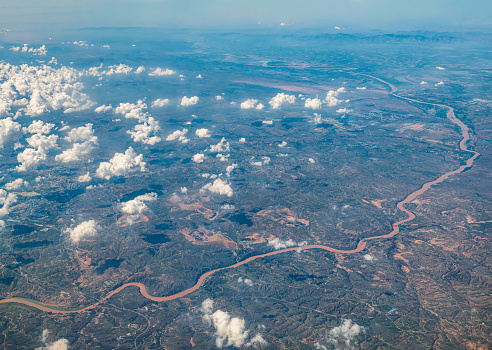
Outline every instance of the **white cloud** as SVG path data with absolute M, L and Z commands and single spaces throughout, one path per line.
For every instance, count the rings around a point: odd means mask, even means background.
M 153 201 L 157 200 L 157 193 L 149 193 L 135 197 L 133 200 L 121 203 L 121 211 L 126 214 L 132 216 L 140 214 L 149 209 L 145 203 L 147 201 Z
M 18 122 L 13 121 L 11 117 L 6 117 L 8 118 L 2 119 L 0 121 L 0 148 L 2 148 L 7 141 L 8 141 L 11 136 L 20 131 L 21 127 L 21 126 Z M 1 106 L 0 108 L 0 113 L 1 111 Z
M 440 86 L 444 85 L 444 82 L 440 81 L 442 82 L 440 82 L 434 85 L 436 86 Z
M 337 90 L 332 90 L 328 91 L 326 98 L 324 101 L 327 105 L 331 107 L 336 106 L 342 102 L 341 100 L 337 99 L 337 95 L 338 96 L 340 92 L 345 92 L 345 90 L 344 88 L 340 88 Z
M 189 98 L 186 96 L 184 96 L 180 104 L 182 106 L 189 106 L 197 104 L 198 100 L 199 100 L 198 96 L 194 96 Z
M 216 98 L 217 101 L 221 100 L 224 98 L 221 96 L 217 95 Z
M 12 108 L 20 103 L 26 106 L 17 110 L 30 116 L 37 116 L 47 113 L 51 110 L 58 110 L 62 109 L 66 113 L 87 109 L 93 106 L 93 103 L 86 94 L 80 92 L 85 88 L 78 80 L 81 73 L 72 68 L 63 67 L 57 68 L 46 65 L 35 66 L 23 65 L 17 66 L 0 62 L 0 74 L 3 82 L 0 86 L 0 115 L 9 112 Z
M 22 152 L 17 155 L 17 159 L 21 164 L 15 168 L 18 171 L 27 171 L 27 169 L 35 167 L 47 159 L 47 152 L 52 149 L 57 147 L 58 135 L 51 135 L 47 136 L 42 134 L 35 134 L 25 140 L 29 143 L 28 144 L 33 148 L 27 148 Z
M 192 159 L 195 163 L 202 163 L 206 157 L 205 156 L 204 154 L 198 153 L 200 154 L 195 154 Z
M 293 104 L 294 103 L 296 99 L 294 95 L 288 95 L 284 93 L 279 93 L 269 101 L 270 106 L 275 109 L 278 109 L 285 103 Z
M 139 168 L 141 172 L 145 172 L 147 170 L 145 167 L 146 163 L 143 160 L 143 154 L 137 155 L 131 146 L 123 153 L 117 153 L 107 162 L 101 162 L 96 172 L 96 176 L 109 180 L 113 176 L 124 176 L 130 173 L 136 172 Z
M 23 180 L 23 179 L 20 178 L 5 184 L 4 187 L 8 190 L 14 190 L 18 189 L 23 186 L 28 186 L 29 184 L 28 182 Z
M 369 254 L 365 254 L 363 257 L 365 260 L 370 261 L 377 260 L 376 258 Z
M 256 107 L 257 110 L 262 110 L 264 107 L 265 106 L 261 103 L 259 103 Z
M 147 75 L 152 76 L 165 76 L 174 75 L 176 72 L 172 70 L 168 69 L 162 70 L 162 69 L 158 67 L 152 72 Z
M 145 67 L 143 66 L 139 66 L 135 71 L 134 73 L 137 74 L 139 74 L 145 71 Z
M 5 216 L 9 214 L 10 210 L 10 206 L 14 203 L 17 202 L 17 197 L 15 194 L 9 193 L 2 189 L 0 189 L 0 205 L 3 205 L 0 209 L 0 218 Z
M 340 342 L 344 347 L 350 348 L 351 343 L 356 336 L 365 331 L 364 328 L 353 322 L 349 319 L 344 319 L 342 325 L 334 328 L 329 331 L 329 337 L 328 342 L 333 343 L 337 349 Z
M 24 133 L 39 134 L 49 134 L 54 126 L 55 126 L 55 124 L 49 123 L 45 123 L 41 120 L 35 120 L 37 121 L 33 121 L 29 127 L 25 127 L 22 129 Z
M 366 90 L 366 87 L 356 87 L 357 90 Z
M 260 166 L 264 165 L 269 164 L 271 160 L 270 157 L 264 156 L 261 157 L 262 161 L 252 162 L 251 164 L 256 166 Z
M 245 143 L 246 141 L 246 139 L 244 138 L 240 138 L 239 141 L 241 143 Z
M 167 99 L 158 99 L 152 102 L 152 107 L 163 107 L 169 103 L 169 99 L 165 98 Z
M 142 111 L 147 108 L 147 104 L 142 100 L 138 100 L 136 104 L 128 103 L 121 103 L 115 110 L 115 114 L 122 114 L 128 119 L 136 119 L 140 121 L 140 122 L 144 122 L 147 118 L 148 114 Z
M 129 133 L 134 141 L 135 142 L 141 142 L 146 144 L 153 145 L 161 141 L 161 138 L 157 136 L 150 136 L 154 133 L 160 132 L 160 127 L 157 121 L 152 117 L 148 117 L 146 121 L 143 122 L 143 124 L 138 124 L 131 130 L 127 131 L 128 135 Z
M 85 141 L 91 139 L 94 135 L 93 130 L 92 128 L 93 124 L 89 123 L 77 128 L 73 128 L 64 139 L 70 142 Z
M 231 197 L 233 195 L 233 191 L 230 185 L 225 181 L 219 178 L 216 178 L 213 183 L 209 183 L 203 186 L 201 190 L 207 190 L 211 192 L 212 193 L 223 195 L 228 195 L 226 196 Z
M 421 81 L 421 83 L 419 84 L 424 85 L 428 83 L 425 81 Z
M 336 113 L 342 114 L 349 113 L 350 111 L 350 110 L 346 108 L 343 108 L 336 110 Z
M 282 141 L 282 143 L 278 145 L 278 147 L 283 148 L 287 146 L 287 142 L 286 141 Z
M 436 69 L 441 70 L 445 70 L 445 68 L 438 66 L 437 65 Z
M 278 238 L 274 238 L 268 242 L 268 245 L 273 247 L 276 250 L 297 246 L 301 247 L 307 245 L 307 242 L 305 241 L 300 242 L 296 242 L 291 239 L 287 240 L 282 240 Z
M 220 142 L 218 144 L 210 146 L 209 151 L 214 153 L 217 152 L 229 152 L 230 150 L 230 146 L 229 142 L 227 142 L 225 138 L 222 138 Z
M 111 110 L 112 110 L 112 108 L 111 104 L 109 105 L 102 105 L 96 108 L 95 108 L 94 112 L 97 113 L 102 113 L 107 112 Z
M 91 177 L 89 172 L 86 173 L 86 174 L 79 176 L 77 180 L 79 181 L 77 182 L 87 182 L 91 181 L 92 178 Z
M 200 74 L 197 76 L 195 77 L 198 79 L 202 79 L 202 75 Z
M 107 71 L 102 72 L 102 74 L 106 74 L 108 76 L 115 74 L 128 74 L 134 69 L 124 64 L 120 64 L 118 65 L 109 66 Z
M 226 167 L 226 173 L 229 178 L 230 176 L 230 175 L 234 169 L 236 169 L 238 166 L 238 164 L 234 164 L 236 163 L 232 164 Z
M 73 143 L 72 147 L 55 156 L 55 160 L 64 163 L 81 160 L 83 158 L 87 157 L 98 144 L 98 139 L 95 135 L 88 140 L 81 143 Z
M 228 312 L 220 310 L 213 312 L 213 300 L 209 298 L 203 301 L 200 310 L 203 314 L 202 319 L 209 325 L 213 325 L 216 331 L 215 335 L 216 337 L 216 346 L 219 348 L 233 346 L 238 348 L 246 344 L 246 347 L 266 345 L 267 343 L 259 333 L 248 342 L 247 341 L 250 331 L 245 329 L 245 320 L 237 317 L 231 317 Z
M 311 164 L 315 163 L 315 160 L 313 158 L 309 158 L 308 160 Z
M 75 243 L 79 242 L 82 238 L 87 237 L 91 237 L 96 235 L 98 230 L 98 226 L 94 220 L 90 220 L 81 223 L 75 227 L 73 228 L 67 228 L 66 231 L 69 235 L 71 240 Z
M 305 102 L 305 106 L 306 108 L 319 109 L 321 108 L 322 104 L 321 100 L 318 98 L 313 98 L 315 99 L 308 98 Z
M 13 47 L 9 50 L 11 50 L 15 52 L 25 52 L 32 53 L 35 55 L 43 56 L 47 54 L 48 50 L 47 50 L 45 45 L 43 45 L 40 47 L 39 48 L 29 47 L 28 44 L 24 44 L 22 48 L 20 47 Z
M 273 125 L 273 120 L 266 120 L 261 122 L 264 124 L 265 125 Z
M 251 109 L 255 107 L 255 106 L 258 102 L 258 100 L 254 99 L 249 99 L 241 103 L 240 107 L 242 108 L 240 109 Z
M 220 153 L 219 152 L 216 156 L 216 158 L 217 158 L 221 161 L 227 161 L 230 159 L 228 159 L 230 156 L 230 154 L 224 155 Z
M 200 128 L 202 129 L 197 129 L 195 132 L 196 135 L 201 138 L 207 138 L 211 136 L 209 130 L 205 128 Z
M 250 287 L 254 285 L 253 281 L 252 280 L 247 278 L 244 279 L 241 277 L 238 278 L 238 283 L 244 283 L 249 286 L 250 286 Z
M 41 340 L 44 344 L 44 346 L 36 348 L 35 350 L 68 350 L 69 345 L 69 341 L 66 339 L 62 338 L 54 342 L 50 343 L 48 343 L 48 338 L 50 333 L 48 329 L 46 329 L 42 331 Z
M 173 141 L 177 139 L 180 141 L 186 140 L 185 135 L 187 134 L 188 130 L 189 129 L 184 128 L 184 129 L 175 131 L 166 138 L 166 141 Z
M 30 146 L 36 149 L 44 151 L 48 151 L 48 150 L 56 148 L 57 146 L 58 135 L 51 135 L 47 136 L 40 134 L 35 134 L 30 137 L 26 139 L 26 140 Z

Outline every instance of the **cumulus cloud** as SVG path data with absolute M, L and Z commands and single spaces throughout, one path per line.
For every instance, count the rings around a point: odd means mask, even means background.
M 93 133 L 92 124 L 89 123 L 84 126 L 72 129 L 64 139 L 73 143 L 71 148 L 64 151 L 60 154 L 55 157 L 55 160 L 65 163 L 73 161 L 77 161 L 91 153 L 94 148 L 98 145 L 98 139 Z
M 275 109 L 279 109 L 282 105 L 283 104 L 287 103 L 292 104 L 294 103 L 296 99 L 294 95 L 288 95 L 284 93 L 279 93 L 269 101 L 270 106 Z
M 148 210 L 148 206 L 144 203 L 148 201 L 153 201 L 157 200 L 157 193 L 146 193 L 148 194 L 141 195 L 136 197 L 132 200 L 122 203 L 120 208 L 121 212 L 127 214 L 128 216 L 126 221 L 131 224 L 136 221 L 135 219 L 142 213 Z
M 239 141 L 241 143 L 245 143 L 246 141 L 247 140 L 243 137 L 244 138 L 240 138 Z
M 332 343 L 338 350 L 340 345 L 345 347 L 350 348 L 352 342 L 354 338 L 365 331 L 364 327 L 360 326 L 349 319 L 344 319 L 342 325 L 334 328 L 329 331 L 329 337 L 328 342 Z
M 286 240 L 282 240 L 278 238 L 274 238 L 268 242 L 268 246 L 272 246 L 275 250 L 283 249 L 291 247 L 299 246 L 300 247 L 307 245 L 307 241 L 297 242 L 293 241 L 292 239 Z
M 51 343 L 48 342 L 49 333 L 48 329 L 44 329 L 41 338 L 42 343 L 43 342 L 44 346 L 36 348 L 34 349 L 37 350 L 68 350 L 69 346 L 69 342 L 68 340 L 63 338 L 59 339 L 58 340 Z
M 207 138 L 211 136 L 209 130 L 205 128 L 200 128 L 202 129 L 197 129 L 195 132 L 196 135 L 201 138 Z
M 77 180 L 79 181 L 77 182 L 87 182 L 91 181 L 92 178 L 91 177 L 89 172 L 86 173 L 86 174 L 79 176 Z
M 370 261 L 376 260 L 376 258 L 369 254 L 365 254 L 363 257 L 365 260 Z
M 201 190 L 207 190 L 213 193 L 221 195 L 225 195 L 229 197 L 233 196 L 233 191 L 229 183 L 226 182 L 219 178 L 216 178 L 213 183 L 209 183 L 203 186 Z
M 318 98 L 310 99 L 312 98 L 307 98 L 305 102 L 305 106 L 306 108 L 319 109 L 321 108 L 322 104 L 321 100 Z
M 227 312 L 220 310 L 213 312 L 213 299 L 206 299 L 202 304 L 200 310 L 203 314 L 202 319 L 209 325 L 213 325 L 216 331 L 215 335 L 216 337 L 216 346 L 219 348 L 233 346 L 238 348 L 244 345 L 248 347 L 255 346 L 267 345 L 267 343 L 260 334 L 256 335 L 247 342 L 250 332 L 250 331 L 246 329 L 244 319 L 237 317 L 233 317 Z
M 180 105 L 183 106 L 189 106 L 197 104 L 198 100 L 199 100 L 198 96 L 194 96 L 189 98 L 186 96 L 184 96 L 181 101 Z
M 331 107 L 336 106 L 342 102 L 342 101 L 337 98 L 340 92 L 341 93 L 347 91 L 343 87 L 336 90 L 331 90 L 327 92 L 327 95 L 325 100 L 324 101 L 327 105 Z
M 151 76 L 165 76 L 174 75 L 176 72 L 172 70 L 168 69 L 166 69 L 164 70 L 158 67 L 154 71 L 149 73 L 148 75 Z
M 25 127 L 22 129 L 25 134 L 29 133 L 34 134 L 49 134 L 53 128 L 54 128 L 55 124 L 49 123 L 45 123 L 41 120 L 34 120 L 27 128 Z
M 28 182 L 23 180 L 23 179 L 20 178 L 5 184 L 4 187 L 8 190 L 14 190 L 18 189 L 23 186 L 28 186 L 29 184 Z
M 336 110 L 336 113 L 342 114 L 349 113 L 350 111 L 350 110 L 346 108 L 343 108 Z
M 196 163 L 202 163 L 206 157 L 205 156 L 204 154 L 198 153 L 199 154 L 195 154 L 192 158 L 192 160 Z
M 142 100 L 138 100 L 136 104 L 128 103 L 122 103 L 115 109 L 115 113 L 124 115 L 128 119 L 136 119 L 142 124 L 137 124 L 132 130 L 128 130 L 127 133 L 132 136 L 133 141 L 153 145 L 162 140 L 159 136 L 154 135 L 160 131 L 160 126 L 157 120 L 156 120 L 147 112 L 142 111 L 147 108 L 147 104 Z
M 152 107 L 163 107 L 169 103 L 169 99 L 165 98 L 167 99 L 156 99 L 156 100 L 152 102 Z
M 22 152 L 17 155 L 17 159 L 21 164 L 15 168 L 18 171 L 27 171 L 27 169 L 35 167 L 47 159 L 47 152 L 52 149 L 56 148 L 57 146 L 58 135 L 51 135 L 47 136 L 42 134 L 35 134 L 25 140 L 29 143 L 28 144 L 33 148 L 27 148 Z
M 240 107 L 242 108 L 240 109 L 250 109 L 255 108 L 255 107 L 258 102 L 258 100 L 254 99 L 249 99 L 241 103 Z
M 21 127 L 21 125 L 13 120 L 11 117 L 9 117 L 0 120 L 0 148 L 3 148 L 4 144 L 16 133 L 20 131 Z M 0 113 L 1 111 L 1 106 L 0 108 Z M 0 103 L 1 105 L 1 100 Z
M 229 178 L 233 170 L 237 168 L 238 166 L 239 165 L 235 163 L 233 164 L 232 164 L 226 167 L 226 173 Z
M 142 172 L 148 171 L 145 166 L 146 164 L 143 160 L 143 154 L 137 155 L 133 148 L 129 147 L 124 153 L 117 153 L 107 162 L 101 162 L 96 172 L 96 176 L 109 180 L 113 176 L 125 176 L 131 173 L 136 172 L 139 170 Z
M 228 161 L 230 156 L 230 154 L 226 154 L 226 155 L 219 153 L 216 156 L 219 160 L 225 162 L 223 161 Z
M 0 209 L 0 218 L 1 218 L 9 214 L 11 205 L 16 202 L 17 202 L 17 197 L 15 194 L 9 193 L 2 189 L 0 189 L 0 205 L 3 205 Z
M 139 74 L 145 71 L 145 67 L 143 66 L 139 66 L 135 71 L 134 73 L 137 74 Z
M 243 279 L 242 277 L 239 277 L 237 281 L 239 283 L 244 283 L 249 286 L 250 286 L 250 287 L 254 285 L 253 281 L 252 280 L 247 278 Z
M 188 129 L 184 128 L 184 129 L 175 131 L 166 138 L 166 141 L 172 141 L 177 140 L 183 142 L 181 143 L 186 143 L 190 140 L 185 137 L 185 136 L 188 132 Z
M 441 82 L 435 84 L 435 86 L 440 86 L 444 85 L 444 82 L 441 81 Z
M 441 70 L 445 70 L 445 68 L 438 66 L 437 65 L 436 69 Z
M 102 105 L 96 108 L 95 108 L 94 112 L 97 113 L 104 113 L 112 110 L 112 108 L 111 104 L 109 105 Z
M 264 165 L 269 164 L 271 160 L 270 157 L 264 156 L 262 156 L 261 159 L 262 159 L 261 161 L 253 162 L 251 164 L 256 166 L 260 166 Z
M 216 99 L 218 101 L 223 99 L 223 97 L 219 95 L 218 95 L 217 94 Z
M 26 64 L 17 66 L 6 63 L 0 62 L 0 75 L 2 78 L 2 84 L 0 84 L 0 116 L 9 112 L 14 107 L 21 105 L 24 106 L 17 111 L 33 117 L 47 113 L 51 110 L 62 110 L 66 113 L 87 109 L 93 106 L 93 103 L 86 94 L 80 92 L 84 89 L 84 85 L 78 81 L 81 73 L 73 68 L 63 67 L 57 68 L 46 65 L 36 66 L 30 66 Z
M 282 141 L 282 143 L 278 145 L 278 147 L 283 148 L 287 146 L 287 142 L 286 141 Z
M 229 142 L 227 142 L 225 138 L 222 138 L 220 142 L 218 144 L 210 146 L 209 151 L 214 153 L 217 152 L 229 152 L 230 150 L 230 146 Z
M 81 223 L 75 227 L 66 229 L 66 233 L 68 233 L 70 238 L 71 239 L 73 243 L 75 243 L 79 242 L 82 238 L 87 237 L 91 237 L 96 235 L 98 230 L 98 226 L 94 220 L 90 220 Z

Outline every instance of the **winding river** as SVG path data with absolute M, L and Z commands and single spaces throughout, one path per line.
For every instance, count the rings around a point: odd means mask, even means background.
M 431 186 L 442 182 L 451 176 L 462 172 L 466 169 L 472 166 L 474 161 L 481 154 L 467 148 L 467 142 L 470 138 L 469 129 L 464 123 L 455 116 L 453 108 L 446 105 L 420 101 L 396 94 L 397 88 L 393 85 L 379 78 L 368 75 L 362 74 L 388 85 L 391 89 L 391 95 L 404 100 L 417 103 L 431 105 L 447 109 L 447 118 L 453 123 L 460 127 L 462 138 L 459 144 L 460 150 L 473 154 L 465 163 L 457 169 L 446 173 L 434 180 L 426 183 L 419 189 L 411 193 L 404 199 L 397 204 L 397 208 L 406 213 L 408 217 L 393 224 L 393 229 L 388 234 L 366 238 L 360 241 L 355 249 L 349 250 L 336 249 L 328 246 L 320 245 L 310 245 L 299 247 L 293 247 L 253 256 L 235 264 L 209 271 L 200 276 L 195 285 L 190 288 L 170 296 L 156 297 L 149 294 L 144 284 L 134 282 L 125 284 L 114 290 L 102 299 L 91 305 L 84 307 L 70 309 L 66 309 L 55 306 L 43 304 L 28 299 L 20 298 L 8 298 L 0 300 L 0 303 L 15 303 L 22 304 L 36 308 L 42 311 L 60 314 L 81 313 L 95 308 L 102 303 L 127 287 L 138 287 L 141 294 L 146 298 L 158 302 L 167 301 L 181 298 L 197 290 L 203 285 L 207 278 L 217 272 L 229 269 L 233 269 L 257 259 L 263 258 L 294 251 L 314 249 L 320 249 L 335 253 L 346 254 L 351 254 L 360 252 L 365 249 L 367 242 L 374 240 L 390 238 L 398 234 L 400 225 L 415 219 L 416 215 L 405 208 L 404 205 L 409 203 L 428 190 Z

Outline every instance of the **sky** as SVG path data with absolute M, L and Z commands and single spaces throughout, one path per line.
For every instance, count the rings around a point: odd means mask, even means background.
M 490 25 L 492 21 L 492 0 L 290 0 L 88 0 L 78 1 L 56 0 L 0 0 L 0 29 L 21 30 L 38 30 L 71 29 L 89 27 L 236 27 L 278 26 L 282 23 L 301 28 L 322 26 L 327 27 L 337 26 L 351 28 L 382 29 L 386 28 L 405 29 L 420 29 L 443 26 L 475 26 Z

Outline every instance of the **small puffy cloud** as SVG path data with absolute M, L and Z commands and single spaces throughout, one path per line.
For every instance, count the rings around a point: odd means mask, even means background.
M 436 69 L 441 70 L 445 70 L 445 68 L 438 66 L 437 65 Z
M 322 104 L 321 100 L 318 98 L 310 99 L 312 98 L 307 98 L 305 102 L 305 106 L 306 108 L 319 109 L 321 108 Z
M 274 238 L 268 242 L 268 246 L 272 246 L 275 250 L 283 249 L 291 247 L 299 246 L 300 247 L 307 245 L 307 242 L 305 241 L 300 242 L 296 242 L 291 239 L 287 240 L 282 240 L 278 238 Z
M 200 74 L 197 76 L 195 77 L 198 79 L 202 79 L 202 75 Z
M 185 129 L 175 131 L 166 138 L 166 141 L 173 141 L 177 139 L 177 140 L 181 141 L 186 140 L 185 135 L 186 135 L 188 131 L 189 130 L 185 128 Z
M 343 108 L 336 110 L 336 113 L 342 114 L 349 113 L 350 111 L 350 110 L 346 108 Z
M 369 254 L 366 254 L 362 257 L 366 260 L 369 261 L 378 260 L 375 257 Z
M 86 141 L 90 139 L 94 136 L 93 130 L 92 127 L 94 125 L 89 123 L 84 126 L 72 129 L 64 139 L 70 142 Z
M 287 146 L 287 142 L 286 141 L 282 141 L 282 143 L 278 145 L 279 148 L 283 148 Z
M 197 104 L 198 100 L 199 100 L 198 96 L 194 96 L 189 98 L 186 96 L 184 96 L 181 101 L 180 105 L 183 106 L 189 106 Z
M 421 83 L 419 84 L 424 85 L 428 83 L 425 81 L 421 81 Z
M 20 131 L 21 127 L 21 125 L 13 120 L 11 117 L 9 117 L 0 120 L 0 147 L 1 149 L 4 145 L 12 135 Z M 1 99 L 0 101 L 0 105 L 2 103 Z M 0 110 L 1 112 L 1 107 Z
M 247 278 L 243 279 L 242 277 L 239 277 L 237 281 L 239 282 L 237 283 L 244 283 L 249 286 L 250 286 L 250 287 L 254 285 L 253 281 Z
M 53 128 L 54 128 L 55 124 L 49 123 L 45 123 L 41 120 L 35 120 L 37 121 L 33 121 L 29 127 L 25 127 L 22 129 L 25 134 L 29 133 L 32 134 L 49 134 Z
M 265 345 L 267 345 L 267 343 L 260 334 L 257 334 L 247 342 L 250 332 L 250 331 L 246 329 L 244 319 L 236 317 L 231 317 L 229 313 L 221 310 L 213 311 L 213 300 L 209 298 L 202 302 L 200 310 L 203 314 L 202 318 L 205 323 L 214 327 L 216 331 L 215 335 L 216 337 L 216 346 L 219 348 L 233 346 L 238 348 L 244 345 L 247 347 L 255 347 Z
M 97 140 L 98 140 L 95 135 L 88 140 L 81 143 L 73 143 L 72 147 L 55 156 L 55 160 L 64 163 L 66 163 L 74 161 L 78 161 L 88 156 L 92 151 L 98 143 Z
M 245 143 L 246 141 L 246 139 L 244 138 L 240 138 L 239 141 L 241 143 Z
M 366 87 L 356 87 L 357 90 L 366 90 Z
M 238 166 L 239 165 L 235 163 L 233 164 L 232 164 L 226 167 L 226 173 L 229 178 L 230 176 L 230 175 L 234 169 L 236 169 Z
M 109 111 L 113 109 L 112 108 L 111 104 L 109 105 L 102 105 L 96 108 L 95 108 L 94 112 L 97 113 L 104 113 Z
M 275 109 L 279 109 L 282 105 L 283 104 L 287 103 L 291 104 L 295 103 L 296 99 L 294 95 L 288 95 L 284 93 L 279 93 L 269 101 L 270 106 Z
M 270 157 L 264 156 L 262 156 L 261 159 L 262 159 L 261 161 L 253 162 L 251 164 L 256 166 L 260 166 L 264 165 L 269 164 L 271 160 Z
M 139 74 L 145 71 L 145 67 L 143 66 L 139 66 L 135 71 L 134 73 L 137 74 Z
M 200 154 L 195 154 L 192 158 L 192 160 L 196 163 L 202 163 L 204 160 L 206 158 L 204 154 L 198 153 Z
M 197 129 L 195 132 L 196 135 L 201 138 L 207 138 L 211 136 L 209 130 L 205 128 L 200 128 L 202 129 Z
M 5 216 L 9 214 L 11 205 L 16 202 L 17 202 L 17 197 L 15 194 L 9 193 L 2 189 L 0 189 L 0 205 L 3 205 L 0 209 L 0 218 Z
M 14 190 L 18 189 L 23 186 L 28 186 L 29 184 L 28 182 L 23 180 L 23 179 L 20 178 L 5 184 L 4 187 L 8 190 Z
M 143 154 L 137 155 L 133 148 L 129 147 L 124 153 L 117 153 L 107 162 L 101 162 L 96 172 L 96 176 L 109 180 L 113 176 L 124 176 L 130 173 L 136 172 L 140 169 L 141 172 L 145 172 L 147 170 L 145 166 L 146 164 L 143 160 Z
M 349 319 L 344 319 L 342 325 L 341 325 L 330 330 L 328 334 L 329 334 L 328 342 L 332 343 L 337 349 L 340 344 L 348 348 L 350 348 L 352 342 L 354 338 L 365 331 L 364 327 L 360 326 Z
M 273 125 L 273 120 L 266 120 L 261 122 L 263 123 L 261 124 L 268 125 Z
M 30 137 L 26 139 L 26 140 L 30 146 L 34 148 L 39 150 L 46 151 L 53 149 L 57 147 L 58 135 L 51 135 L 47 136 L 40 134 L 35 134 Z
M 233 196 L 233 191 L 230 185 L 225 181 L 219 178 L 216 178 L 213 183 L 209 183 L 202 187 L 202 190 L 207 190 L 213 193 L 221 195 L 225 195 L 229 197 Z
M 336 106 L 342 102 L 342 101 L 337 98 L 340 92 L 344 92 L 346 90 L 343 88 L 341 88 L 337 90 L 332 90 L 328 91 L 326 98 L 324 101 L 327 105 L 331 107 Z
M 312 164 L 316 163 L 314 162 L 316 161 L 312 158 L 309 158 L 308 161 Z
M 168 69 L 162 70 L 164 69 L 158 68 L 157 67 L 154 71 L 149 73 L 148 75 L 151 76 L 165 76 L 174 75 L 176 72 L 172 70 Z
M 230 146 L 229 142 L 227 142 L 225 138 L 222 138 L 220 142 L 218 144 L 210 146 L 209 151 L 214 153 L 217 152 L 229 152 L 230 150 Z
M 223 97 L 219 95 L 218 95 L 217 94 L 216 99 L 218 101 L 223 99 Z
M 256 107 L 255 109 L 260 110 L 262 110 L 264 107 L 265 106 L 261 103 L 259 103 Z
M 118 65 L 109 66 L 107 71 L 102 72 L 102 74 L 106 74 L 108 76 L 115 74 L 128 74 L 134 69 L 124 64 L 120 64 Z
M 145 203 L 147 201 L 153 201 L 157 200 L 157 193 L 149 193 L 142 195 L 136 197 L 132 200 L 125 202 L 121 204 L 121 211 L 126 214 L 131 215 L 135 215 L 140 214 L 149 209 Z
M 220 159 L 218 160 L 225 162 L 223 161 L 228 161 L 228 159 L 230 156 L 230 154 L 224 155 L 220 153 L 219 152 L 216 156 L 216 158 Z
M 163 107 L 169 103 L 169 99 L 165 98 L 167 99 L 158 99 L 152 102 L 152 107 Z
M 440 82 L 434 85 L 436 86 L 440 86 L 444 85 L 444 82 L 440 81 L 442 82 Z
M 156 120 L 152 117 L 148 117 L 142 124 L 136 124 L 132 130 L 127 131 L 128 134 L 130 134 L 134 142 L 141 142 L 146 144 L 153 145 L 161 141 L 161 138 L 157 136 L 150 136 L 160 131 L 160 126 Z
M 91 237 L 96 235 L 98 230 L 98 226 L 94 220 L 90 220 L 81 223 L 75 227 L 66 229 L 66 231 L 69 235 L 70 239 L 75 243 L 79 242 L 82 238 L 87 237 Z
M 87 172 L 87 173 L 78 177 L 77 181 L 80 182 L 87 182 L 91 181 L 92 178 L 91 177 L 89 172 Z
M 41 162 L 46 160 L 47 156 L 44 151 L 38 150 L 31 148 L 26 148 L 25 150 L 17 155 L 17 159 L 20 164 L 16 168 L 17 171 L 27 171 L 27 169 L 36 167 Z
M 37 350 L 68 350 L 69 348 L 69 342 L 67 339 L 61 338 L 54 342 L 50 343 L 46 342 L 48 341 L 44 341 L 43 340 L 44 346 L 36 348 L 34 349 Z
M 242 108 L 240 109 L 250 109 L 255 108 L 255 107 L 258 102 L 258 100 L 254 99 L 249 99 L 241 103 L 240 107 Z

